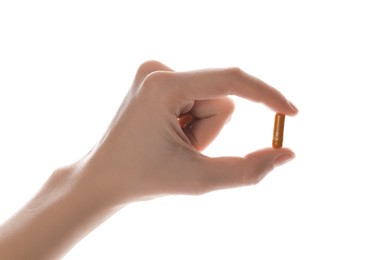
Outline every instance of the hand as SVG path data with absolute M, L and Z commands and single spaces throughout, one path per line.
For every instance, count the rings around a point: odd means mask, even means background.
M 132 86 L 102 140 L 79 164 L 85 174 L 85 179 L 90 183 L 111 203 L 120 204 L 172 194 L 200 194 L 214 190 L 256 184 L 273 168 L 293 158 L 295 153 L 285 148 L 275 150 L 270 148 L 255 151 L 244 157 L 228 157 L 210 158 L 200 153 L 218 134 L 233 112 L 234 106 L 228 95 L 236 95 L 257 102 L 261 102 L 276 111 L 292 116 L 298 113 L 296 109 L 280 92 L 254 77 L 236 68 L 213 69 L 185 72 L 176 72 L 156 61 L 150 61 L 141 65 L 137 72 Z M 195 120 L 183 129 L 180 126 L 180 116 L 189 112 Z
M 293 151 L 286 149 L 273 149 L 269 148 L 253 152 L 244 157 L 228 157 L 210 158 L 200 153 L 215 137 L 233 112 L 233 104 L 227 95 L 237 95 L 257 102 L 261 102 L 273 109 L 288 115 L 294 115 L 298 112 L 278 91 L 259 80 L 235 68 L 206 70 L 187 72 L 174 72 L 165 65 L 152 61 L 141 65 L 135 77 L 133 85 L 123 102 L 102 140 L 80 161 L 55 171 L 35 197 L 10 219 L 0 227 L 0 259 L 25 259 L 27 254 L 29 259 L 57 259 L 64 255 L 69 249 L 106 219 L 127 203 L 172 194 L 200 194 L 214 190 L 254 184 L 260 181 L 275 166 L 294 158 Z

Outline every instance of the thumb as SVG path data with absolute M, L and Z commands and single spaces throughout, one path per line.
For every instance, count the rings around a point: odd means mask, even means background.
M 204 157 L 200 165 L 201 187 L 203 188 L 199 191 L 195 191 L 195 193 L 203 193 L 216 190 L 257 184 L 275 167 L 279 166 L 293 159 L 296 155 L 290 150 L 285 148 L 279 149 L 266 148 L 261 150 L 256 151 L 249 154 L 244 157 L 222 157 L 214 158 Z

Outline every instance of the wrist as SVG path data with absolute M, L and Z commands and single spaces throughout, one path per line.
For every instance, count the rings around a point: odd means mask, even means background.
M 76 163 L 59 169 L 53 173 L 45 184 L 32 200 L 27 203 L 22 209 L 1 226 L 0 239 L 0 259 L 57 259 L 62 256 L 80 240 L 110 216 L 117 211 L 117 208 L 111 207 L 107 203 L 103 203 L 102 199 L 93 187 L 83 180 L 84 174 Z
M 88 215 L 94 215 L 103 212 L 110 212 L 118 210 L 121 206 L 113 201 L 109 193 L 108 183 L 100 180 L 99 173 L 88 167 L 81 161 L 62 167 L 54 171 L 46 185 L 51 189 L 56 190 L 61 190 L 61 196 L 63 196 L 64 202 L 69 203 L 78 212 L 82 212 Z
M 47 209 L 52 208 L 51 212 L 48 210 L 49 219 L 56 219 L 52 222 L 58 226 L 48 228 L 54 231 L 48 239 L 48 241 L 54 241 L 53 247 L 55 251 L 57 245 L 60 256 L 64 254 L 78 242 L 112 215 L 120 209 L 116 207 L 107 200 L 94 182 L 87 178 L 89 173 L 84 170 L 78 162 L 55 170 L 44 187 L 42 194 L 46 194 L 45 189 L 47 189 L 47 193 L 52 194 L 53 200 L 48 202 Z

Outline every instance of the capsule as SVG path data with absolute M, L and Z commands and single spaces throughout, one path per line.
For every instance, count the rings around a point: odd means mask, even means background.
M 273 136 L 272 145 L 273 148 L 276 149 L 282 148 L 283 143 L 284 125 L 285 119 L 285 115 L 281 113 L 276 113 L 275 117 L 274 126 Z

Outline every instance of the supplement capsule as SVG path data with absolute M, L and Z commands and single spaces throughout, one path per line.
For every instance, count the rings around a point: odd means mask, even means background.
M 274 149 L 278 149 L 282 147 L 283 143 L 284 126 L 285 116 L 284 114 L 280 113 L 276 113 L 275 118 L 274 125 L 273 138 L 272 142 L 272 146 Z

